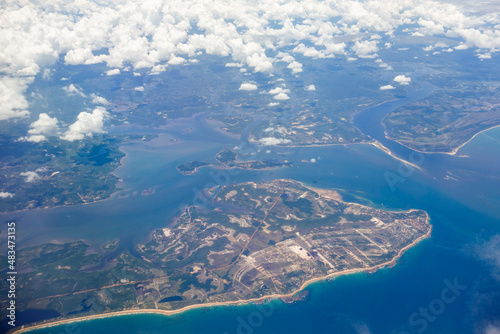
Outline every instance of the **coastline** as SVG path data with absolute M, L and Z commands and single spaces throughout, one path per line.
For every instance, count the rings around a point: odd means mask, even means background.
M 411 166 L 423 172 L 422 168 L 414 164 L 396 156 L 387 148 L 378 141 L 373 141 L 371 142 L 347 143 L 314 144 L 308 145 L 276 145 L 276 147 L 287 148 L 314 147 L 340 146 L 363 145 L 373 145 L 395 159 Z M 124 190 L 117 187 L 108 197 L 93 201 L 90 201 L 82 203 L 67 204 L 48 207 L 27 208 L 19 210 L 0 212 L 0 214 L 13 214 L 33 210 L 41 210 L 61 207 L 85 205 L 102 202 L 110 199 L 116 196 L 119 192 Z M 500 125 L 496 125 L 481 131 L 475 134 L 468 140 L 459 146 L 455 148 L 450 152 L 428 152 L 419 150 L 408 146 L 389 136 L 385 137 L 415 152 L 426 154 L 442 154 L 460 157 L 456 154 L 460 149 L 466 145 L 481 133 L 500 127 Z M 110 174 L 117 177 L 117 184 L 121 183 L 119 176 L 114 173 L 123 165 L 123 160 L 127 157 L 127 153 L 120 160 L 120 165 Z M 194 171 L 193 173 L 187 175 L 193 174 L 198 171 Z M 259 143 L 258 142 L 251 140 L 255 143 Z M 207 167 L 206 165 L 201 167 Z
M 53 327 L 66 324 L 70 324 L 84 321 L 137 314 L 149 314 L 174 315 L 183 313 L 190 310 L 224 306 L 236 306 L 240 305 L 265 302 L 269 300 L 284 299 L 292 298 L 296 294 L 301 292 L 310 285 L 314 283 L 327 280 L 336 277 L 344 276 L 363 272 L 372 273 L 386 267 L 393 267 L 406 251 L 415 246 L 422 241 L 430 237 L 432 233 L 433 226 L 429 223 L 430 219 L 429 215 L 426 213 L 429 226 L 427 233 L 414 240 L 414 241 L 401 249 L 396 256 L 389 261 L 367 268 L 355 268 L 329 274 L 329 275 L 313 278 L 305 282 L 296 290 L 288 294 L 276 294 L 245 300 L 206 303 L 190 305 L 176 310 L 142 309 L 132 309 L 113 312 L 80 317 L 78 318 L 64 319 L 47 323 L 15 329 L 9 333 L 26 333 L 34 330 Z
M 379 142 L 377 141 L 373 141 L 375 142 L 369 143 L 372 145 L 383 151 L 385 153 L 395 159 L 400 161 L 405 164 L 409 165 L 416 169 L 420 170 L 419 171 L 423 172 L 423 169 L 417 165 L 398 157 L 393 154 L 389 149 Z
M 459 150 L 470 142 L 477 136 L 487 131 L 500 127 L 500 125 L 496 125 L 489 128 L 483 130 L 476 133 L 468 140 L 459 146 L 453 149 L 449 152 L 438 151 L 434 152 L 428 152 L 420 150 L 407 146 L 407 145 L 400 142 L 395 138 L 388 136 L 386 136 L 386 138 L 395 142 L 413 151 L 425 154 L 443 154 L 453 156 L 457 156 L 457 154 Z

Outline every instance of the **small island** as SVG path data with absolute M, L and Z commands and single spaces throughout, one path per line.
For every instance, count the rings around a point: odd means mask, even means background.
M 201 167 L 212 166 L 223 169 L 235 168 L 251 170 L 263 170 L 287 167 L 292 167 L 292 163 L 285 161 L 283 162 L 271 160 L 258 160 L 246 161 L 238 160 L 238 154 L 233 150 L 227 148 L 216 154 L 215 158 L 219 164 L 213 164 L 205 162 L 196 161 L 192 161 L 178 165 L 177 170 L 184 175 L 190 175 L 196 172 Z
M 177 166 L 177 170 L 184 175 L 189 175 L 195 173 L 198 169 L 198 168 L 206 166 L 210 166 L 211 164 L 209 163 L 197 161 L 192 161 L 190 162 L 184 163 Z
M 23 291 L 18 300 L 19 311 L 36 308 L 57 311 L 64 322 L 90 314 L 97 316 L 119 314 L 126 312 L 163 312 L 169 314 L 197 307 L 260 301 L 272 298 L 292 299 L 311 282 L 362 271 L 372 272 L 380 268 L 394 265 L 403 252 L 431 234 L 428 213 L 419 210 L 399 211 L 388 211 L 342 201 L 340 195 L 333 190 L 311 188 L 293 180 L 275 180 L 266 182 L 248 182 L 206 190 L 214 197 L 210 208 L 189 207 L 170 225 L 152 232 L 151 238 L 146 243 L 137 245 L 134 253 L 126 249 L 114 259 L 111 266 L 102 262 L 111 244 L 114 249 L 116 241 L 106 244 L 102 254 L 80 241 L 63 244 L 47 244 L 19 250 L 19 291 Z

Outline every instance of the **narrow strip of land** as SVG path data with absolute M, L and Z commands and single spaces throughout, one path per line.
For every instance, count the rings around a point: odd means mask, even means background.
M 48 299 L 53 298 L 62 297 L 79 294 L 84 293 L 101 290 L 112 288 L 120 286 L 132 285 L 142 283 L 149 282 L 166 278 L 168 278 L 171 276 L 159 276 L 161 277 L 157 277 L 149 279 L 119 283 L 88 289 L 82 290 L 61 294 L 49 296 L 41 297 L 33 300 L 31 301 L 36 301 Z

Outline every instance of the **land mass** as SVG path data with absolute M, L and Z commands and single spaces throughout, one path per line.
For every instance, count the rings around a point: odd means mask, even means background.
M 188 207 L 170 226 L 154 231 L 149 241 L 138 246 L 134 252 L 125 251 L 117 256 L 111 268 L 102 265 L 103 256 L 91 250 L 82 241 L 58 245 L 48 244 L 20 250 L 18 260 L 20 268 L 18 291 L 22 292 L 18 299 L 19 311 L 32 308 L 57 310 L 63 319 L 73 319 L 92 313 L 100 316 L 126 310 L 133 311 L 174 313 L 195 307 L 232 304 L 276 298 L 289 298 L 312 282 L 334 276 L 361 271 L 372 271 L 394 263 L 404 251 L 431 233 L 428 215 L 424 211 L 412 210 L 403 212 L 387 211 L 342 201 L 336 192 L 309 188 L 298 182 L 287 180 L 275 180 L 268 182 L 250 182 L 209 189 L 213 199 L 210 208 Z
M 461 90 L 438 90 L 425 99 L 409 103 L 391 112 L 383 121 L 386 137 L 399 143 L 413 150 L 425 153 L 443 153 L 454 154 L 464 145 L 478 134 L 489 129 L 500 126 L 500 100 L 497 91 L 493 88 L 488 91 L 488 98 L 483 98 L 472 88 L 467 86 Z
M 282 162 L 271 160 L 262 160 L 243 161 L 238 159 L 238 154 L 233 150 L 227 148 L 216 154 L 215 158 L 220 164 L 213 164 L 205 162 L 196 161 L 192 161 L 178 165 L 177 170 L 184 175 L 190 175 L 196 172 L 200 167 L 213 166 L 220 168 L 235 168 L 251 170 L 263 170 L 287 167 L 292 167 L 291 163 L 287 161 Z

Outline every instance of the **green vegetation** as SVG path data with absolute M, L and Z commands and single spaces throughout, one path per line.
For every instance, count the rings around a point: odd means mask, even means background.
M 258 160 L 250 161 L 245 161 L 237 160 L 238 156 L 236 152 L 227 148 L 222 151 L 216 154 L 215 159 L 223 166 L 216 166 L 219 168 L 236 168 L 252 170 L 258 170 L 278 168 L 287 167 L 292 167 L 292 164 L 288 162 L 283 162 L 268 160 L 262 161 Z M 208 166 L 212 164 L 203 162 L 195 161 L 191 161 L 177 166 L 177 170 L 183 174 L 187 175 L 195 173 L 199 167 Z
M 24 249 L 17 252 L 20 271 L 18 289 L 24 293 L 17 299 L 19 310 L 42 307 L 55 310 L 66 316 L 76 316 L 89 310 L 115 311 L 125 308 L 152 308 L 169 309 L 207 302 L 236 301 L 276 294 L 288 294 L 298 289 L 307 280 L 328 275 L 344 269 L 366 268 L 389 261 L 403 247 L 429 231 L 426 213 L 421 211 L 391 212 L 325 198 L 297 182 L 285 179 L 259 183 L 249 182 L 222 187 L 213 200 L 213 206 L 206 210 L 190 207 L 168 227 L 154 231 L 149 242 L 137 246 L 134 255 L 127 251 L 117 254 L 111 267 L 102 262 L 105 254 L 97 253 L 81 241 L 62 244 L 47 244 Z M 117 247 L 117 240 L 113 240 L 98 249 L 102 252 L 110 252 Z M 7 282 L 2 281 L 0 287 L 5 289 Z
M 476 97 L 477 91 L 473 84 L 466 81 L 460 83 L 461 90 L 439 90 L 425 99 L 409 103 L 387 115 L 384 122 L 389 137 L 404 145 L 416 150 L 427 152 L 451 152 L 481 131 L 500 124 L 500 99 L 494 97 L 498 95 L 498 88 L 490 87 L 487 93 L 491 98 L 485 99 Z M 443 83 L 436 78 L 437 83 Z M 453 87 L 453 83 L 447 84 Z
M 192 161 L 190 162 L 184 163 L 178 166 L 177 165 L 177 170 L 182 173 L 182 174 L 187 175 L 191 174 L 197 171 L 197 169 L 201 167 L 210 165 L 209 163 L 197 161 Z
M 222 151 L 218 153 L 217 153 L 215 157 L 217 161 L 223 164 L 227 164 L 235 161 L 237 157 L 237 156 L 236 152 L 230 149 L 227 148 Z
M 120 140 L 112 137 L 92 139 L 84 143 L 68 142 L 52 139 L 45 142 L 38 143 L 16 142 L 11 139 L 7 140 L 0 140 L 0 151 L 2 158 L 0 165 L 0 181 L 3 185 L 2 191 L 12 193 L 13 198 L 5 198 L 0 201 L 0 212 L 28 209 L 40 207 L 48 207 L 86 203 L 108 198 L 116 189 L 117 177 L 110 173 L 117 168 L 124 154 L 118 150 Z M 27 178 L 30 173 L 33 178 Z

